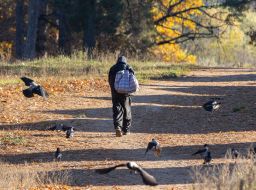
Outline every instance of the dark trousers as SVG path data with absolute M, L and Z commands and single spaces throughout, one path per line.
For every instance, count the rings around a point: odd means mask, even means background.
M 124 132 L 126 132 L 130 130 L 132 118 L 131 111 L 131 100 L 130 96 L 126 96 L 117 94 L 115 93 L 116 94 L 112 94 L 113 112 L 113 120 L 115 129 L 121 128 L 120 129 Z

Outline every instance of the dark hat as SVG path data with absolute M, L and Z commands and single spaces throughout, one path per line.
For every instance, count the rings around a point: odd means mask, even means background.
M 119 58 L 118 56 L 118 61 L 117 62 L 127 63 L 127 60 L 125 56 L 120 56 Z

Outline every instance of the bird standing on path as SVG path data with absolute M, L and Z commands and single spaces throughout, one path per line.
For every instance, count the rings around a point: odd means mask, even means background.
M 211 153 L 210 151 L 207 151 L 207 153 L 205 157 L 204 158 L 204 163 L 202 164 L 210 164 L 211 160 L 212 160 Z
M 232 159 L 234 159 L 238 158 L 239 155 L 239 151 L 236 149 L 232 148 L 231 151 L 231 155 Z
M 56 152 L 55 153 L 55 158 L 57 161 L 61 161 L 62 157 L 62 153 L 60 152 L 60 148 L 57 148 Z
M 45 98 L 45 99 L 49 97 L 48 93 L 47 93 L 43 87 L 36 83 L 31 79 L 26 77 L 21 77 L 20 79 L 24 82 L 26 86 L 28 86 L 30 87 L 24 90 L 23 91 L 24 96 L 28 98 L 34 97 L 34 94 L 36 94 Z
M 212 98 L 212 99 L 204 104 L 203 103 L 203 108 L 207 111 L 212 112 L 218 110 L 220 107 L 221 103 L 216 100 L 218 100 L 221 98 Z
M 120 164 L 112 167 L 100 169 L 96 169 L 95 172 L 101 174 L 106 174 L 114 170 L 119 167 L 126 167 L 131 170 L 139 173 L 142 178 L 144 184 L 147 185 L 154 186 L 158 185 L 157 181 L 156 180 L 153 176 L 148 173 L 134 162 L 127 162 L 129 163 Z
M 66 138 L 72 138 L 74 135 L 74 127 L 71 127 L 67 129 L 66 132 Z
M 159 157 L 161 153 L 161 150 L 160 143 L 158 142 L 153 138 L 151 142 L 149 142 L 147 148 L 145 152 L 145 157 L 147 153 L 150 149 L 151 150 L 153 151 L 155 155 Z

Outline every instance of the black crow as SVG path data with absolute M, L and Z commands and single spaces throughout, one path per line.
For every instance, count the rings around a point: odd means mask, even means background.
M 139 173 L 142 178 L 144 184 L 147 185 L 154 186 L 158 185 L 157 181 L 156 180 L 153 176 L 148 173 L 134 162 L 127 162 L 129 163 L 120 164 L 112 167 L 100 169 L 96 169 L 95 171 L 100 174 L 106 174 L 114 170 L 119 167 L 126 167 L 131 170 Z
M 207 144 L 205 144 L 203 149 L 201 149 L 196 152 L 192 154 L 193 156 L 199 154 L 200 154 L 200 156 L 204 158 L 205 157 L 206 157 L 209 151 L 209 148 Z
M 28 98 L 30 98 L 34 96 L 34 94 L 36 94 L 45 98 L 48 98 L 49 95 L 48 94 L 44 88 L 38 84 L 33 81 L 32 79 L 25 77 L 21 77 L 20 79 L 24 82 L 26 86 L 28 86 L 30 87 L 24 90 L 23 91 L 24 96 Z
M 207 111 L 212 112 L 218 110 L 220 107 L 221 103 L 216 100 L 219 100 L 219 98 L 214 98 L 212 99 L 204 104 L 203 103 L 203 108 Z
M 161 150 L 161 148 L 159 142 L 158 142 L 154 139 L 152 139 L 152 141 L 148 143 L 147 148 L 145 152 L 145 156 L 149 150 L 151 150 L 155 152 L 153 153 L 157 156 L 160 156 Z
M 58 162 L 59 161 L 62 159 L 62 153 L 60 152 L 60 148 L 57 148 L 56 152 L 55 153 L 55 158 Z
M 204 158 L 204 163 L 202 164 L 209 164 L 211 161 L 212 160 L 211 153 L 210 151 L 207 151 L 207 153 L 205 157 Z

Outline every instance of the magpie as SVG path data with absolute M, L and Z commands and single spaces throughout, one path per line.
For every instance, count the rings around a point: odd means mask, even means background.
M 67 129 L 66 132 L 66 138 L 72 138 L 74 135 L 74 127 L 71 127 Z
M 204 157 L 204 163 L 202 164 L 209 164 L 211 161 L 212 160 L 211 153 L 210 151 L 207 151 L 206 155 Z
M 56 152 L 55 153 L 55 158 L 58 162 L 59 161 L 62 159 L 62 153 L 60 152 L 60 148 L 57 148 Z
M 218 110 L 220 107 L 221 103 L 216 100 L 218 100 L 221 98 L 213 98 L 207 102 L 205 104 L 204 103 L 202 107 L 207 111 L 212 112 Z
M 159 142 L 158 142 L 154 139 L 152 139 L 152 141 L 148 143 L 147 148 L 145 152 L 145 157 L 147 153 L 149 150 L 152 150 L 156 156 L 160 156 L 161 150 L 161 148 Z
M 60 131 L 64 131 L 64 132 L 71 129 L 72 127 L 74 131 L 74 127 L 73 126 L 69 126 L 62 124 L 57 124 L 52 127 L 48 128 L 48 130 L 50 130 L 54 131 L 55 130 Z
M 239 151 L 236 149 L 232 148 L 231 151 L 231 155 L 232 159 L 234 159 L 238 158 L 239 155 Z
M 45 98 L 48 98 L 49 96 L 49 95 L 45 89 L 41 86 L 33 81 L 32 79 L 25 77 L 21 77 L 20 79 L 24 82 L 26 86 L 29 86 L 29 88 L 23 90 L 23 95 L 28 98 L 34 97 L 34 94 L 36 94 Z
M 106 174 L 114 170 L 119 167 L 126 167 L 132 171 L 138 172 L 140 175 L 142 179 L 144 184 L 147 185 L 154 186 L 158 185 L 158 184 L 154 176 L 153 176 L 148 173 L 134 162 L 127 162 L 129 163 L 125 163 L 117 165 L 112 167 L 99 169 L 96 169 L 95 172 L 101 174 Z
M 200 149 L 196 152 L 191 155 L 193 156 L 199 154 L 200 154 L 200 156 L 204 158 L 205 157 L 206 157 L 209 151 L 209 146 L 206 144 L 205 144 L 203 149 Z

